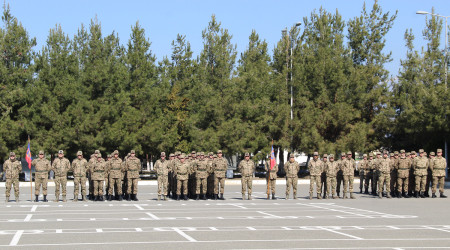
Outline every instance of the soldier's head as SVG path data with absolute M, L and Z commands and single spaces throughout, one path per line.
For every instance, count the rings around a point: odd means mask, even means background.
M 405 150 L 404 149 L 400 150 L 400 152 L 401 158 L 405 158 L 406 156 Z
M 295 159 L 293 151 L 292 153 L 291 151 L 289 160 L 292 164 L 293 163 Z
M 349 151 L 347 153 L 347 158 L 350 159 L 352 158 L 352 153 L 353 152 Z
M 209 152 L 208 155 L 211 160 L 212 158 L 213 160 L 214 156 L 213 152 Z
M 381 152 L 378 151 L 376 156 L 377 158 L 381 158 Z
M 185 159 L 185 154 L 181 154 L 179 157 L 181 163 L 184 163 Z
M 341 160 L 344 160 L 346 156 L 345 152 L 342 152 L 341 155 Z
M 438 157 L 442 157 L 442 149 L 437 149 L 437 155 Z
M 117 159 L 118 157 L 119 159 L 119 154 L 118 150 L 115 150 L 113 153 L 113 157 Z
M 42 150 L 40 151 L 39 152 L 39 158 L 42 159 L 44 158 L 44 151 Z
M 199 152 L 198 154 L 198 158 L 201 160 L 205 159 L 204 158 L 204 153 L 203 152 Z
M 323 156 L 323 160 L 325 163 L 328 159 L 328 156 L 329 155 L 325 154 Z
M 10 160 L 15 160 L 16 156 L 14 152 L 10 152 L 9 157 L 10 155 Z
M 195 159 L 196 157 L 196 151 L 192 151 L 190 157 L 190 158 Z
M 97 155 L 97 160 L 99 163 L 102 159 L 102 156 L 99 152 Z
M 96 158 L 99 153 L 100 155 L 100 150 L 96 150 L 95 149 L 94 154 Z
M 372 160 L 373 158 L 373 153 L 371 151 L 369 154 L 369 159 Z
M 135 150 L 131 150 L 130 153 L 130 155 L 131 157 L 135 157 Z
M 165 160 L 166 156 L 165 152 L 161 152 L 161 156 L 160 154 L 161 160 Z
M 397 160 L 399 156 L 399 152 L 398 151 L 394 151 L 394 156 Z
M 420 157 L 423 157 L 424 155 L 424 150 L 423 149 L 419 149 L 419 153 Z
M 432 151 L 431 153 L 430 151 L 430 155 L 429 153 L 430 158 L 434 158 L 436 155 L 434 154 L 436 153 Z
M 218 150 L 217 153 L 218 158 L 222 158 L 222 154 L 223 156 L 222 151 L 223 150 Z
M 367 160 L 365 159 L 367 159 L 367 154 L 363 154 L 363 159 Z
M 107 160 L 111 160 L 112 156 L 113 155 L 109 154 L 107 156 Z
M 334 162 L 334 154 L 330 154 L 329 157 L 330 162 Z
M 389 153 L 390 159 L 394 159 L 394 153 L 390 153 L 390 155 Z
M 250 154 L 247 152 L 245 152 L 244 159 L 248 161 L 250 158 Z
M 317 158 L 318 160 L 319 154 L 318 152 L 314 152 L 313 154 L 313 158 L 316 162 Z
M 83 154 L 82 151 L 78 151 L 77 153 L 77 157 L 78 159 L 82 159 L 83 158 Z
M 58 153 L 58 158 L 63 158 L 64 154 L 63 150 L 59 150 Z
M 388 154 L 389 153 L 385 150 L 383 153 L 383 158 L 387 158 Z
M 169 155 L 169 160 L 173 160 L 174 159 L 174 155 L 175 154 L 171 153 Z

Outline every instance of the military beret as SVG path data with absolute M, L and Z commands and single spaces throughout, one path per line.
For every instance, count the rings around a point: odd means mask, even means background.
M 314 156 L 318 156 L 320 154 L 318 152 L 314 152 L 313 154 Z
M 78 151 L 77 154 L 77 156 L 82 155 L 83 155 L 82 151 Z
M 341 152 L 341 157 L 344 156 L 346 156 L 345 152 Z
M 334 158 L 334 154 L 330 154 L 329 157 L 330 158 Z
M 430 156 L 435 156 L 435 152 L 430 152 Z
M 98 153 L 97 156 L 97 158 L 102 158 L 102 157 L 101 153 Z
M 43 152 L 45 151 L 41 150 L 40 149 L 39 154 L 43 154 L 42 155 L 45 153 Z
M 218 154 L 222 154 L 222 150 L 218 150 L 217 153 Z
M 15 153 L 14 152 L 10 152 L 10 156 L 15 156 Z
M 59 154 L 64 154 L 63 150 L 59 150 L 58 153 Z
M 131 150 L 130 152 L 131 154 L 135 154 L 135 150 Z
M 347 155 L 351 155 L 352 153 L 353 152 L 349 151 L 348 150 Z
M 328 154 L 324 154 L 323 157 L 323 158 L 327 158 L 328 156 Z
M 165 152 L 161 152 L 161 156 L 166 156 Z
M 399 151 L 401 152 L 399 153 L 405 153 L 405 150 L 403 149 Z
M 186 156 L 184 153 L 180 155 L 180 159 L 182 159 L 183 157 L 183 160 Z
M 245 155 L 246 157 L 249 156 L 251 155 L 247 152 L 245 152 Z
M 437 149 L 437 153 L 442 153 L 442 149 Z
M 367 157 L 367 154 L 363 154 L 363 157 Z
M 99 154 L 100 152 L 100 150 L 95 150 L 94 154 Z
M 398 151 L 394 151 L 394 155 L 398 155 L 400 153 Z
M 419 149 L 419 153 L 424 153 L 424 150 L 423 149 Z
M 373 153 L 371 151 L 369 154 L 369 158 L 371 155 L 373 158 Z

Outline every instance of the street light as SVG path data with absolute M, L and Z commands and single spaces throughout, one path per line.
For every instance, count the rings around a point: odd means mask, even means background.
M 447 85 L 448 71 L 447 67 L 448 47 L 447 49 L 448 43 L 448 24 L 447 26 L 449 16 L 443 16 L 438 14 L 432 13 L 425 11 L 417 11 L 416 14 L 425 15 L 430 15 L 438 17 L 445 18 L 445 58 L 444 56 L 445 78 L 444 80 L 445 84 L 445 93 L 447 93 Z M 448 159 L 447 140 L 445 137 L 445 157 L 448 164 Z M 447 172 L 446 174 L 446 178 L 448 176 Z

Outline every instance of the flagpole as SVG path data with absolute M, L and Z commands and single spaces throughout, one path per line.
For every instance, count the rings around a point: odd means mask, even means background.
M 272 144 L 269 161 L 269 166 L 267 176 L 267 199 L 270 199 L 270 180 L 271 164 L 271 160 L 273 145 L 273 141 L 272 139 Z
M 32 170 L 30 165 L 30 200 L 32 203 L 33 199 L 32 184 Z M 28 134 L 28 143 L 30 146 L 30 137 Z M 31 155 L 31 147 L 30 149 L 30 157 Z

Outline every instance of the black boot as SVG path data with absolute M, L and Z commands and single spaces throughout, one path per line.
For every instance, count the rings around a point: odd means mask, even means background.
M 424 192 L 420 192 L 420 197 L 422 198 L 426 198 L 424 194 Z
M 364 194 L 369 194 L 368 189 L 369 188 L 365 188 L 365 190 Z
M 218 194 L 214 194 L 214 200 L 217 200 L 218 198 Z
M 176 200 L 179 201 L 180 199 L 180 195 L 176 195 Z
M 276 200 L 277 198 L 276 199 L 275 194 L 272 194 L 272 200 Z
M 123 201 L 123 199 L 122 195 L 118 195 L 118 201 Z
M 188 199 L 187 195 L 184 195 L 184 200 L 188 200 Z
M 95 196 L 94 201 L 99 201 L 99 196 Z
M 402 195 L 399 191 L 397 194 L 397 198 L 402 198 Z
M 108 197 L 108 201 L 112 201 L 112 195 L 109 195 Z
M 199 200 L 199 194 L 197 194 L 195 200 Z
M 429 197 L 429 193 L 427 192 L 425 192 L 424 195 L 425 197 Z
M 432 193 L 432 198 L 436 198 L 437 197 L 435 193 Z
M 223 193 L 221 193 L 220 196 L 220 200 L 225 200 L 224 195 L 223 197 Z
M 419 198 L 419 192 L 415 192 L 414 196 L 415 198 Z
M 207 200 L 207 198 L 205 194 L 203 194 L 203 198 L 201 199 L 206 200 Z
M 44 195 L 44 199 L 43 200 L 44 202 L 48 202 L 47 197 L 46 199 L 47 195 Z
M 38 196 L 40 195 L 35 195 L 35 202 L 38 202 Z
M 99 201 L 104 201 L 104 198 L 102 194 L 100 197 L 99 195 Z
M 447 196 L 442 193 L 440 193 L 440 198 L 447 198 Z
M 133 201 L 139 201 L 137 197 L 137 194 L 134 194 L 133 197 Z
M 126 195 L 127 199 L 126 197 L 127 201 L 131 201 L 131 195 L 129 194 Z

